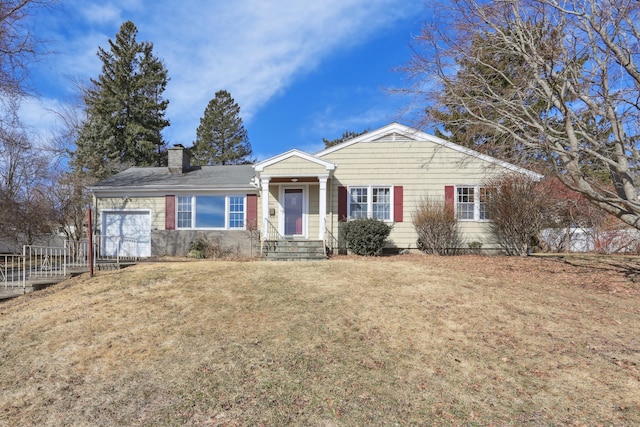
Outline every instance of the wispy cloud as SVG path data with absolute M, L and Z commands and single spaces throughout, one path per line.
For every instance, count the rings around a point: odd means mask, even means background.
M 241 106 L 244 120 L 248 123 L 272 99 L 282 93 L 298 78 L 315 69 L 333 52 L 347 50 L 365 41 L 382 28 L 390 26 L 410 10 L 415 12 L 416 5 L 405 0 L 316 0 L 311 2 L 287 0 L 226 0 L 213 2 L 204 0 L 113 1 L 69 0 L 65 5 L 64 13 L 55 16 L 47 29 L 58 42 L 57 55 L 47 59 L 47 64 L 58 76 L 50 78 L 64 87 L 64 74 L 84 78 L 98 76 L 101 64 L 95 56 L 98 46 L 108 49 L 108 39 L 113 39 L 123 20 L 131 19 L 139 29 L 138 41 L 152 41 L 156 55 L 165 61 L 171 80 L 164 95 L 170 102 L 168 115 L 171 120 L 170 138 L 174 142 L 189 143 L 194 138 L 197 125 L 205 107 L 217 90 L 227 89 Z
M 122 20 L 121 15 L 121 10 L 120 8 L 110 4 L 87 4 L 86 7 L 81 9 L 81 14 L 87 23 L 95 23 L 101 25 L 110 24 L 114 22 L 119 22 Z
M 26 130 L 34 144 L 43 147 L 49 146 L 50 141 L 50 137 L 59 127 L 59 117 L 56 112 L 61 110 L 61 106 L 59 101 L 55 99 L 45 98 L 36 98 L 30 97 L 23 100 L 20 105 L 20 113 L 21 118 L 26 125 Z M 46 134 L 41 131 L 44 129 L 48 130 Z

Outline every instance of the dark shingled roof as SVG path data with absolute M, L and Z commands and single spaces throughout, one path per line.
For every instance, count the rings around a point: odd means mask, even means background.
M 184 173 L 170 173 L 168 167 L 132 167 L 95 184 L 90 188 L 94 190 L 121 189 L 131 188 L 142 189 L 147 188 L 152 189 L 178 187 L 215 189 L 234 188 L 240 188 L 255 189 L 250 183 L 255 175 L 252 165 L 223 165 L 221 166 L 208 166 L 196 167 Z

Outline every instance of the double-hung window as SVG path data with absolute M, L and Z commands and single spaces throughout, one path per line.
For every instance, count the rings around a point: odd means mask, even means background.
M 178 196 L 177 205 L 177 228 L 230 229 L 244 228 L 246 213 L 246 204 L 244 196 L 234 195 L 191 195 L 187 196 Z
M 457 215 L 458 219 L 465 220 L 474 220 L 475 200 L 475 187 L 457 187 Z
M 349 219 L 369 218 L 373 218 L 385 221 L 391 221 L 392 217 L 392 192 L 390 186 L 358 186 L 349 188 Z
M 487 210 L 487 205 L 488 199 L 492 193 L 496 188 L 480 187 L 479 190 L 479 220 L 489 220 L 489 214 Z
M 192 224 L 192 196 L 177 196 L 177 228 L 191 228 Z
M 243 228 L 245 220 L 245 197 L 241 196 L 229 196 L 229 228 Z
M 456 186 L 456 214 L 458 219 L 463 220 L 486 220 L 490 219 L 487 210 L 487 204 L 488 198 L 491 193 L 492 189 L 490 188 L 475 185 L 471 186 Z

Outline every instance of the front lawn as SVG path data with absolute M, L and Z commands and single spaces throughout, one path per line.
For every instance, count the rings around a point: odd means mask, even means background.
M 337 258 L 324 262 L 252 262 L 202 261 L 141 264 L 121 271 L 74 278 L 50 289 L 0 303 L 0 425 L 151 425 L 253 426 L 488 425 L 640 425 L 640 286 L 634 282 L 635 261 L 592 258 L 541 258 L 396 256 L 387 258 Z

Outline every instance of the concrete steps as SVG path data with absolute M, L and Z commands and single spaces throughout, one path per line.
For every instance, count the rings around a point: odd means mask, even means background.
M 325 251 L 324 242 L 320 240 L 279 240 L 264 242 L 262 254 L 262 259 L 272 261 L 297 261 L 324 260 L 327 258 Z

